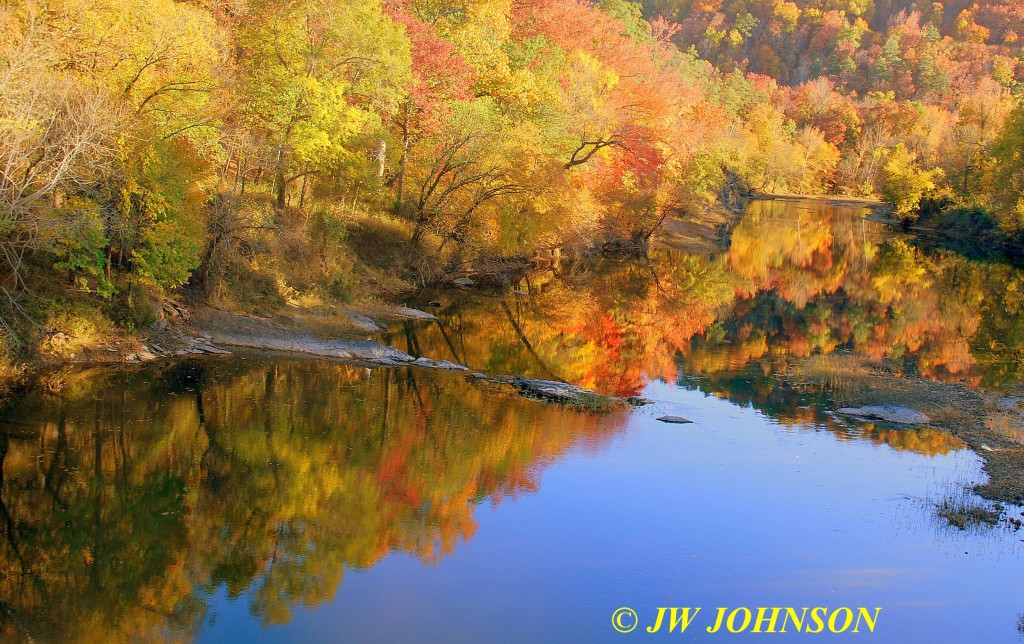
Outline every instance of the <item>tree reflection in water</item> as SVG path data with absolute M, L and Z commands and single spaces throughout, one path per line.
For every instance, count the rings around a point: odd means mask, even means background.
M 390 552 L 410 553 L 430 565 L 474 535 L 474 506 L 535 491 L 542 467 L 573 446 L 599 445 L 624 427 L 624 415 L 592 416 L 482 390 L 459 377 L 410 369 L 372 370 L 318 361 L 235 361 L 184 364 L 156 371 L 116 374 L 90 370 L 70 376 L 57 400 L 38 391 L 6 411 L 0 438 L 0 514 L 4 533 L 0 553 L 0 634 L 7 638 L 106 640 L 159 636 L 188 639 L 203 627 L 208 598 L 221 588 L 231 597 L 244 596 L 263 625 L 287 622 L 295 606 L 314 606 L 331 599 L 347 570 L 369 568 Z
M 655 250 L 646 261 L 607 260 L 580 275 L 568 268 L 532 276 L 497 300 L 470 296 L 441 310 L 441 325 L 423 327 L 393 338 L 394 343 L 415 353 L 458 360 L 477 370 L 556 377 L 611 394 L 636 396 L 650 380 L 677 381 L 681 374 L 710 375 L 756 362 L 777 373 L 789 370 L 793 360 L 840 351 L 876 360 L 890 359 L 905 373 L 995 387 L 1024 380 L 1024 273 L 1008 265 L 973 261 L 947 251 L 925 252 L 884 226 L 866 219 L 867 209 L 835 206 L 823 200 L 787 201 L 750 201 L 747 212 L 732 231 L 728 250 L 714 255 L 694 255 L 668 249 Z
M 139 371 L 84 371 L 60 377 L 57 397 L 40 388 L 0 414 L 0 637 L 48 640 L 74 638 L 91 641 L 155 636 L 188 639 L 203 628 L 213 593 L 245 598 L 263 625 L 286 623 L 296 606 L 317 606 L 333 597 L 347 570 L 369 568 L 390 553 L 408 553 L 431 565 L 475 534 L 474 507 L 537 490 L 540 470 L 572 448 L 601 446 L 625 428 L 626 411 L 597 417 L 496 393 L 457 376 L 412 369 L 368 369 L 328 362 L 266 359 L 186 363 Z M 1024 350 L 1024 278 L 1012 267 L 970 261 L 947 252 L 926 253 L 866 220 L 863 212 L 819 202 L 756 202 L 732 232 L 729 250 L 711 257 L 660 249 L 647 261 L 608 261 L 590 271 L 571 266 L 529 279 L 500 298 L 468 298 L 443 308 L 437 325 L 405 324 L 389 339 L 412 354 L 452 359 L 488 373 L 523 373 L 561 379 L 611 394 L 632 395 L 659 379 L 752 405 L 777 422 L 795 427 L 824 427 L 843 439 L 865 439 L 931 456 L 963 448 L 963 443 L 939 430 L 896 431 L 865 425 L 852 428 L 825 415 L 828 391 L 842 386 L 842 373 L 818 386 L 788 385 L 778 376 L 807 368 L 809 356 L 840 362 L 836 352 L 868 362 L 884 358 L 904 372 L 991 386 L 1021 380 Z

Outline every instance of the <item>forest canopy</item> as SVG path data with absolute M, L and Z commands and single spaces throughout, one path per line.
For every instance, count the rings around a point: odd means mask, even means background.
M 914 218 L 922 208 L 982 210 L 1014 235 L 1024 226 L 1021 171 L 1024 1 L 1002 0 L 981 3 L 896 0 L 439 0 L 6 0 L 0 6 L 0 309 L 6 352 L 37 349 L 56 328 L 74 326 L 81 337 L 113 324 L 130 331 L 152 323 L 153 305 L 185 289 L 192 297 L 246 309 L 290 301 L 345 301 L 364 289 L 380 291 L 433 282 L 478 266 L 567 252 L 586 253 L 610 243 L 643 245 L 668 217 L 694 217 L 739 193 L 838 194 L 883 197 L 900 217 Z

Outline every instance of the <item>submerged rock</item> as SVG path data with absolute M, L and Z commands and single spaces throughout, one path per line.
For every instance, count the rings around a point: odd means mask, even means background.
M 690 424 L 694 421 L 678 416 L 666 415 L 657 418 L 657 420 L 665 423 L 676 424 Z
M 877 406 L 866 406 L 855 408 L 839 408 L 835 413 L 864 420 L 881 421 L 899 424 L 917 425 L 924 424 L 930 424 L 931 420 L 924 414 L 906 407 L 895 405 L 881 405 Z

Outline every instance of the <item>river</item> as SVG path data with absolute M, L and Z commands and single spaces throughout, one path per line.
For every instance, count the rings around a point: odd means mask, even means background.
M 821 201 L 754 201 L 709 253 L 658 247 L 647 260 L 608 260 L 535 274 L 499 294 L 442 292 L 438 323 L 412 322 L 391 328 L 382 338 L 411 353 L 460 362 L 474 370 L 560 379 L 616 396 L 643 395 L 652 405 L 597 414 L 519 397 L 463 375 L 416 368 L 369 368 L 326 360 L 247 352 L 118 369 L 93 367 L 51 374 L 34 390 L 6 403 L 0 416 L 0 638 L 16 641 L 269 641 L 558 642 L 677 638 L 667 623 L 651 635 L 660 607 L 701 607 L 685 634 L 699 640 L 736 637 L 713 629 L 718 608 L 811 607 L 870 609 L 874 641 L 1018 641 L 1018 619 L 1024 611 L 1024 536 L 1007 517 L 1024 518 L 1020 507 L 1003 503 L 999 520 L 954 525 L 947 510 L 993 509 L 970 490 L 984 478 L 979 457 L 954 435 L 934 426 L 909 429 L 853 421 L 829 412 L 861 392 L 863 370 L 881 365 L 892 375 L 983 391 L 1014 391 L 1022 380 L 1024 274 L 1010 267 L 921 248 L 869 218 L 867 209 Z M 780 642 L 831 636 L 797 634 L 792 622 Z M 694 421 L 680 426 L 657 421 L 665 413 Z

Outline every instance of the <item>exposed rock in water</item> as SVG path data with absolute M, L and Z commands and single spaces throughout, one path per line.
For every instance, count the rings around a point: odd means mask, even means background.
M 195 347 L 205 353 L 213 354 L 218 355 L 230 355 L 231 352 L 214 346 L 209 344 L 204 343 L 197 345 Z
M 651 402 L 639 397 L 621 398 L 606 396 L 585 388 L 563 382 L 528 378 L 521 376 L 490 376 L 476 371 L 470 377 L 477 380 L 512 387 L 524 396 L 561 404 L 597 410 L 608 410 L 617 405 L 639 406 Z
M 608 398 L 590 390 L 578 386 L 556 381 L 533 379 L 518 376 L 512 379 L 512 384 L 521 390 L 542 398 L 563 402 L 568 402 L 584 404 L 594 402 L 606 402 Z
M 444 370 L 462 371 L 469 370 L 465 366 L 446 360 L 435 360 L 424 357 L 416 358 L 412 363 L 413 365 Z
M 455 278 L 457 279 L 452 280 L 452 283 L 458 286 L 465 288 L 470 288 L 474 286 L 475 282 L 471 279 L 467 277 Z
M 880 405 L 878 406 L 867 406 L 855 408 L 843 408 L 836 410 L 837 414 L 848 416 L 863 420 L 874 421 L 881 421 L 899 424 L 915 425 L 930 424 L 931 420 L 924 414 L 909 408 L 897 405 Z
M 365 315 L 347 310 L 343 312 L 346 317 L 353 322 L 356 326 L 365 331 L 372 332 L 377 332 L 385 330 L 385 328 L 377 323 L 371 318 Z
M 338 339 L 320 340 L 298 329 L 284 327 L 270 320 L 239 315 L 208 309 L 198 315 L 198 322 L 206 332 L 201 344 L 212 347 L 212 343 L 328 357 L 383 366 L 415 366 L 442 370 L 461 371 L 468 370 L 465 366 L 445 360 L 436 360 L 426 357 L 417 358 L 398 349 L 374 341 Z M 558 381 L 506 376 L 489 376 L 478 372 L 471 375 L 475 379 L 514 388 L 521 395 L 594 410 L 608 410 L 617 405 L 639 406 L 651 402 L 639 397 L 619 398 L 606 396 L 582 387 Z M 402 306 L 400 311 L 407 311 L 422 319 L 437 319 L 429 314 Z
M 213 345 L 210 336 L 193 337 L 175 334 L 173 336 L 164 336 L 175 345 L 173 349 L 166 349 L 159 343 L 151 342 L 148 346 L 144 345 L 138 350 L 123 357 L 123 361 L 131 363 L 148 362 L 164 358 L 197 354 L 230 355 L 231 352 Z M 120 349 L 108 347 L 106 351 L 116 353 Z
M 429 320 L 437 320 L 438 318 L 432 314 L 405 306 L 401 306 L 395 309 L 394 314 L 399 317 L 412 319 Z
M 693 421 L 679 416 L 666 415 L 658 418 L 657 420 L 665 423 L 676 424 L 688 424 L 693 423 Z
M 145 346 L 134 355 L 130 360 L 145 362 L 155 360 L 158 356 L 151 351 Z
M 389 365 L 399 365 L 415 362 L 414 357 L 396 348 L 373 341 L 347 340 L 336 339 L 325 341 L 313 341 L 316 343 L 308 348 L 315 350 L 321 346 L 339 354 L 345 353 L 352 358 L 363 361 Z
M 384 366 L 405 366 L 409 365 L 448 370 L 467 370 L 464 366 L 447 361 L 437 361 L 427 358 L 416 358 L 396 348 L 375 341 L 342 339 L 320 340 L 307 333 L 294 329 L 288 329 L 268 320 L 229 314 L 207 314 L 207 329 L 209 342 L 215 341 L 221 344 L 252 348 L 291 352 L 342 359 Z

